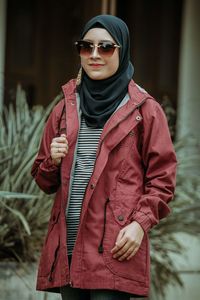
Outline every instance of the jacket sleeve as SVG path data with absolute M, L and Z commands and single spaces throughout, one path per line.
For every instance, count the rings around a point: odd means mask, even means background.
M 39 187 L 47 194 L 55 193 L 60 185 L 60 167 L 53 164 L 50 154 L 50 146 L 53 138 L 58 136 L 58 129 L 59 119 L 58 121 L 59 116 L 58 111 L 60 107 L 60 102 L 54 109 L 50 115 L 45 126 L 39 150 L 35 160 L 32 167 L 31 174 L 34 178 Z
M 137 205 L 136 209 L 133 214 L 133 219 L 139 223 L 146 232 L 160 221 L 159 220 L 169 215 L 170 209 L 167 203 L 173 198 L 176 179 L 176 168 L 177 162 L 175 153 L 171 139 L 165 114 L 159 104 L 155 100 L 150 100 L 150 106 L 147 101 L 141 111 L 143 118 L 142 147 L 142 158 L 145 170 L 144 183 L 144 192 Z

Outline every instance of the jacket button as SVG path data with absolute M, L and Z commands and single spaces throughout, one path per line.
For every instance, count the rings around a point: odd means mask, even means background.
M 94 189 L 95 187 L 94 183 L 93 185 L 92 183 L 90 186 L 91 189 Z
M 122 215 L 120 215 L 117 217 L 119 221 L 123 221 L 124 220 L 124 216 Z
M 136 118 L 137 121 L 140 121 L 141 120 L 141 116 L 139 115 L 137 115 Z

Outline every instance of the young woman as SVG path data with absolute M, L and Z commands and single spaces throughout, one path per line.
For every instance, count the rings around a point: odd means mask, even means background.
M 150 260 L 148 231 L 170 212 L 168 203 L 173 197 L 175 182 L 176 159 L 165 116 L 159 104 L 144 90 L 139 87 L 132 79 L 134 71 L 130 58 L 129 32 L 125 23 L 119 18 L 109 15 L 100 15 L 90 20 L 83 30 L 80 40 L 75 43 L 81 60 L 82 76 L 76 80 L 72 80 L 63 86 L 64 98 L 56 105 L 46 124 L 40 148 L 32 169 L 32 174 L 40 188 L 47 193 L 56 193 L 45 243 L 42 252 L 38 274 L 37 289 L 44 290 L 61 291 L 62 299 L 90 299 L 95 300 L 128 299 L 135 296 L 148 296 Z

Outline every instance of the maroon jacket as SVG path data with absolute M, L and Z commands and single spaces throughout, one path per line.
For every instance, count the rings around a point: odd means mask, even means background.
M 172 199 L 175 185 L 176 159 L 165 116 L 159 104 L 148 94 L 131 81 L 129 85 L 130 100 L 113 114 L 104 127 L 99 143 L 94 169 L 85 193 L 82 209 L 79 229 L 73 253 L 71 267 L 69 271 L 66 243 L 66 218 L 65 214 L 70 184 L 71 173 L 73 172 L 73 162 L 79 127 L 79 119 L 75 91 L 75 81 L 72 80 L 63 87 L 65 98 L 56 105 L 47 122 L 38 154 L 32 168 L 32 174 L 40 188 L 48 194 L 56 192 L 47 234 L 40 261 L 37 285 L 37 290 L 48 290 L 69 284 L 77 288 L 92 289 L 114 289 L 128 292 L 139 295 L 147 295 L 149 287 L 150 256 L 149 249 L 148 231 L 162 218 L 167 216 L 170 211 L 167 203 Z M 131 260 L 120 262 L 112 257 L 110 251 L 113 247 L 120 229 L 135 220 L 144 228 L 145 233 L 142 243 L 138 251 Z M 65 128 L 69 145 L 69 151 L 59 168 L 53 165 L 50 156 L 50 144 L 53 138 L 59 135 L 61 126 Z

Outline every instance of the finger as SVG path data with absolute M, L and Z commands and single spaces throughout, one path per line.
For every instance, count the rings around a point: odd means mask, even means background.
M 51 157 L 54 158 L 61 158 L 65 156 L 67 152 L 66 153 L 66 149 L 62 148 L 64 149 L 60 148 L 52 148 L 51 151 Z
M 60 143 L 52 142 L 50 146 L 53 151 L 55 150 L 56 151 L 58 149 L 64 149 L 68 151 L 68 144 L 66 143 Z
M 66 148 L 64 149 L 68 148 L 68 144 L 66 143 L 58 143 L 58 148 Z
M 118 252 L 118 251 L 124 247 L 127 242 L 127 239 L 125 238 L 123 238 L 119 243 L 114 246 L 114 247 L 111 251 L 112 254 L 114 254 Z
M 64 136 L 59 136 L 61 137 L 57 137 L 53 138 L 52 142 L 55 143 L 68 143 L 66 137 Z
M 131 256 L 134 250 L 134 247 L 132 246 L 130 247 L 128 247 L 126 251 L 123 253 L 122 254 L 122 255 L 117 258 L 119 259 L 117 260 L 122 261 L 126 259 L 130 256 Z
M 116 240 L 115 245 L 111 251 L 111 253 L 113 253 L 117 251 L 122 247 L 123 247 L 126 242 L 126 241 L 124 238 L 123 240 L 124 232 L 123 230 L 120 230 Z
M 139 248 L 139 244 L 133 241 L 129 240 L 128 240 L 125 246 L 116 253 L 116 258 L 120 261 L 121 261 L 128 258 L 129 256 L 130 258 L 135 255 Z
M 67 149 L 63 147 L 60 147 L 55 149 L 56 151 L 56 153 L 66 153 Z
M 125 254 L 129 248 L 129 245 L 126 243 L 123 247 L 119 249 L 113 254 L 113 258 L 116 258 L 117 259 Z
M 116 258 L 120 260 L 124 260 L 127 257 L 134 251 L 135 247 L 135 245 L 133 245 L 133 243 L 128 240 L 127 240 L 126 244 L 120 249 L 116 252 L 114 253 L 113 258 Z
M 126 259 L 129 260 L 136 254 L 139 249 L 139 247 L 138 247 L 134 249 L 132 253 L 128 256 L 127 257 Z
M 52 159 L 59 159 L 64 158 L 66 154 L 64 153 L 54 153 L 56 154 L 51 154 Z
M 115 248 L 113 252 L 113 258 L 118 258 L 123 255 L 125 255 L 126 258 L 125 252 L 126 252 L 130 247 L 132 252 L 134 249 L 139 247 L 139 244 L 135 241 L 130 238 L 132 237 L 127 236 L 125 232 L 124 235 L 121 240 Z

